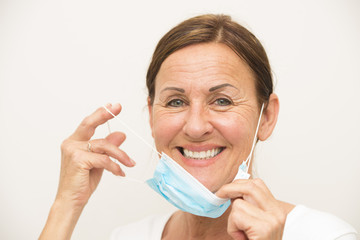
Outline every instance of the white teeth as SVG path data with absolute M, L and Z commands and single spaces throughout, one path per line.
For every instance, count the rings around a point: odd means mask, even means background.
M 190 154 L 188 150 L 187 149 L 183 149 L 184 154 L 185 156 L 189 156 Z
M 214 157 L 221 152 L 221 148 L 213 148 L 215 149 L 204 151 L 198 152 L 194 152 L 187 149 L 183 149 L 184 156 L 188 158 L 199 159 L 203 159 L 210 158 Z
M 207 156 L 210 156 L 212 152 L 211 150 L 208 150 L 206 153 Z

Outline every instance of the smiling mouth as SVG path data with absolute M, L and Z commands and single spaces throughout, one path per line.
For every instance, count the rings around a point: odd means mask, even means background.
M 221 153 L 225 148 L 224 147 L 220 147 L 205 151 L 195 152 L 197 151 L 191 151 L 187 149 L 180 147 L 176 147 L 185 158 L 189 158 L 198 160 L 209 159 L 214 157 Z

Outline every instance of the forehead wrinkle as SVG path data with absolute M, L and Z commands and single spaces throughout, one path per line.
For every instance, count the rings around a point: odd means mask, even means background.
M 217 67 L 212 66 L 205 69 L 196 73 L 192 72 L 189 73 L 185 68 L 184 71 L 179 70 L 175 72 L 167 72 L 163 75 L 163 79 L 159 81 L 159 82 L 163 89 L 167 87 L 179 87 L 183 88 L 188 94 L 193 93 L 199 94 L 200 92 L 204 91 L 205 93 L 208 92 L 211 87 L 222 84 L 226 83 L 230 83 L 236 87 L 236 89 L 231 90 L 239 93 L 244 91 L 242 81 L 250 76 L 247 74 L 239 74 L 239 72 L 234 73 L 233 71 L 219 71 Z M 230 89 L 223 88 L 221 91 L 229 91 Z M 177 73 L 181 73 L 181 78 L 176 74 Z M 205 70 L 207 73 L 203 74 Z M 185 83 L 187 85 L 182 85 Z
M 200 61 L 188 63 L 164 64 L 163 68 L 161 72 L 166 76 L 172 78 L 172 77 L 176 78 L 175 74 L 182 74 L 185 79 L 189 78 L 208 77 L 212 78 L 213 77 L 222 79 L 222 76 L 230 77 L 230 78 L 235 80 L 234 78 L 238 79 L 243 74 L 238 72 L 240 69 L 230 62 L 221 61 L 215 60 L 208 60 L 204 61 Z M 245 71 L 243 75 L 246 75 Z
M 239 69 L 239 65 L 244 70 L 250 70 L 246 73 L 252 72 L 250 68 L 234 51 L 227 46 L 223 44 L 215 43 L 202 43 L 188 46 L 173 53 L 163 62 L 160 68 L 172 70 L 172 68 L 176 68 L 180 72 L 195 72 L 200 70 L 194 69 L 196 66 L 201 69 L 205 67 L 218 66 L 223 66 L 233 68 L 229 70 Z
M 229 82 L 238 87 L 243 88 L 242 84 L 250 80 L 250 81 L 254 81 L 254 76 L 250 67 L 230 49 L 225 47 L 226 51 L 233 54 L 227 55 L 222 52 L 218 52 L 215 44 L 215 52 L 212 47 L 210 48 L 206 47 L 206 45 L 202 45 L 206 48 L 200 47 L 190 46 L 172 54 L 164 61 L 160 68 L 157 78 L 157 85 L 160 86 L 177 86 L 175 85 L 186 83 L 186 88 L 189 89 L 192 85 L 200 82 L 207 87 L 206 91 L 208 91 L 210 85 L 214 86 L 225 82 Z

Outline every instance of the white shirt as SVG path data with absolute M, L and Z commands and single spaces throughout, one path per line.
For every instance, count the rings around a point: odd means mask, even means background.
M 298 205 L 288 214 L 284 229 L 283 240 L 359 240 L 358 235 L 355 229 L 347 223 L 331 214 L 308 208 L 302 205 Z M 116 228 L 111 235 L 111 240 L 160 240 L 165 226 L 167 222 L 173 213 L 172 212 L 168 214 L 160 216 L 149 216 L 140 221 Z

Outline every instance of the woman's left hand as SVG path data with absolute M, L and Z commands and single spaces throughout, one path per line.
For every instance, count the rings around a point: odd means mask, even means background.
M 257 239 L 276 240 L 282 239 L 282 236 L 286 219 L 290 204 L 288 205 L 275 199 L 268 188 L 261 179 L 251 179 L 249 180 L 237 180 L 229 184 L 222 186 L 216 194 L 218 197 L 225 198 L 230 198 L 232 202 L 231 208 L 232 207 L 228 220 L 228 225 L 227 229 L 228 233 L 233 239 L 240 240 L 246 239 L 253 240 Z

